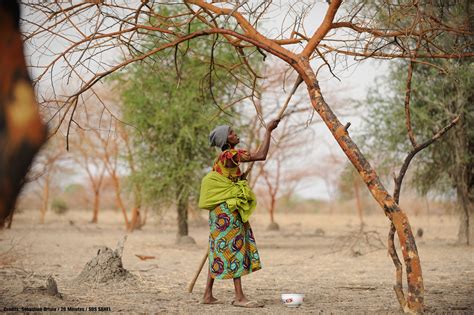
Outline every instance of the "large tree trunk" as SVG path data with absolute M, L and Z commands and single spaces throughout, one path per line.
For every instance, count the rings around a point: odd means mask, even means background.
M 34 93 L 26 66 L 23 51 L 23 45 L 19 25 L 19 6 L 15 0 L 2 0 L 0 4 L 0 229 L 3 228 L 6 218 L 13 213 L 16 201 L 24 182 L 24 178 L 34 157 L 46 139 L 46 128 L 40 117 Z
M 294 67 L 302 77 L 306 84 L 311 100 L 312 105 L 323 120 L 346 155 L 357 170 L 373 196 L 383 209 L 385 214 L 391 221 L 394 225 L 401 245 L 404 260 L 406 265 L 408 289 L 407 306 L 411 311 L 418 312 L 423 312 L 424 290 L 421 267 L 416 245 L 410 224 L 406 215 L 381 183 L 378 176 L 357 146 L 350 137 L 344 124 L 343 126 L 322 97 L 318 82 L 307 58 L 302 57 Z
M 182 193 L 178 194 L 177 214 L 178 232 L 178 236 L 187 236 L 188 234 L 188 197 L 184 194 L 180 194 Z

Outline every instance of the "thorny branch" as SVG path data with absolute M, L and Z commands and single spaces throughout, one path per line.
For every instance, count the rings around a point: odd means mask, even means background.
M 450 129 L 459 122 L 461 116 L 457 116 L 456 118 L 452 120 L 449 124 L 434 134 L 431 138 L 420 144 L 415 146 L 409 153 L 405 159 L 397 177 L 394 179 L 395 183 L 394 194 L 394 198 L 398 204 L 401 188 L 402 182 L 411 161 L 417 153 L 424 149 L 433 143 L 441 137 Z
M 67 3 L 57 1 L 54 6 L 34 1 L 23 1 L 25 12 L 23 19 L 24 37 L 32 51 L 30 58 L 35 69 L 35 84 L 39 84 L 44 106 L 56 102 L 58 106 L 57 112 L 61 117 L 58 121 L 58 127 L 67 119 L 69 126 L 73 121 L 76 98 L 109 75 L 134 62 L 144 62 L 155 53 L 201 36 L 221 34 L 228 43 L 236 47 L 240 55 L 248 47 L 256 48 L 260 52 L 265 51 L 291 63 L 296 61 L 294 53 L 298 53 L 299 47 L 304 47 L 299 52 L 322 64 L 326 64 L 334 76 L 334 65 L 332 69 L 324 56 L 329 54 L 336 58 L 351 56 L 378 58 L 413 58 L 406 50 L 412 39 L 420 43 L 417 60 L 433 58 L 459 58 L 474 55 L 469 48 L 473 41 L 459 41 L 458 46 L 449 51 L 436 45 L 436 37 L 443 32 L 462 38 L 473 35 L 463 24 L 458 25 L 452 19 L 437 17 L 432 10 L 422 10 L 410 3 L 400 5 L 409 18 L 413 17 L 411 25 L 406 26 L 394 24 L 389 28 L 381 28 L 373 12 L 360 5 L 347 9 L 347 15 L 339 14 L 337 21 L 333 21 L 335 14 L 343 12 L 334 5 L 319 28 L 310 36 L 301 33 L 307 33 L 303 28 L 304 17 L 308 16 L 314 6 L 301 6 L 296 2 L 288 3 L 288 15 L 294 15 L 293 24 L 281 30 L 280 35 L 270 38 L 260 31 L 258 22 L 280 7 L 270 1 L 264 1 L 257 4 L 251 1 L 210 3 L 198 0 L 188 0 L 181 3 L 159 4 L 152 1 L 125 2 L 127 1 Z M 143 36 L 154 36 L 164 43 L 148 51 L 143 45 Z M 208 28 L 200 32 L 181 32 L 182 26 L 188 27 L 196 19 Z M 61 78 L 68 78 L 69 83 L 58 91 L 52 89 Z M 167 7 L 180 7 L 177 13 L 166 13 L 160 9 Z M 257 72 L 243 58 L 244 66 L 258 78 Z M 254 95 L 255 84 L 252 84 L 248 95 Z M 50 76 L 50 82 L 43 81 L 46 74 Z M 289 50 L 283 45 L 291 45 Z

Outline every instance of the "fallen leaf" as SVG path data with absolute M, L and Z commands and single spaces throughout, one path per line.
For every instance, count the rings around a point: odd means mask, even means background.
M 134 255 L 136 256 L 141 260 L 155 259 L 155 256 L 140 255 L 136 254 Z

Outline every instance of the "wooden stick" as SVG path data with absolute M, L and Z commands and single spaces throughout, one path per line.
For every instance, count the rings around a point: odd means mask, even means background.
M 294 85 L 284 104 L 280 110 L 279 115 L 278 113 L 277 119 L 281 119 L 282 118 L 287 107 L 292 97 L 296 91 L 299 86 L 303 81 L 302 77 L 299 74 L 298 77 L 294 84 Z
M 188 287 L 188 292 L 191 293 L 192 293 L 194 286 L 199 276 L 208 257 L 209 251 L 209 244 L 208 247 L 207 246 L 205 254 L 203 257 L 201 262 L 200 263 L 199 267 L 194 276 Z
M 284 104 L 280 110 L 277 119 L 281 120 L 291 99 L 294 94 L 299 86 L 303 81 L 302 77 L 299 74 L 298 76 L 291 91 L 287 97 L 287 98 Z M 251 171 L 255 162 L 251 162 L 251 163 L 247 169 L 244 173 L 244 178 L 246 178 Z

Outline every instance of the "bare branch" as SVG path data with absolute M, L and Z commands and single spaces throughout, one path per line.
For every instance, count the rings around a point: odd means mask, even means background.
M 401 188 L 402 182 L 411 161 L 416 154 L 427 147 L 433 143 L 446 133 L 450 129 L 459 122 L 461 116 L 458 116 L 453 120 L 446 126 L 433 135 L 432 137 L 421 144 L 416 146 L 406 157 L 397 177 L 395 179 L 395 186 L 393 195 L 396 202 L 399 203 L 399 199 Z

